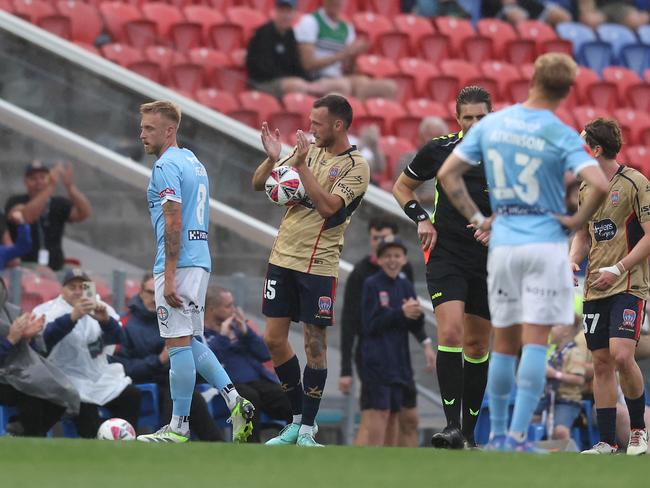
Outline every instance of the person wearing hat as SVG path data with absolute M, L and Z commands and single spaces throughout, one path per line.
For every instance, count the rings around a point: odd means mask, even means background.
M 296 0 L 276 0 L 274 12 L 271 20 L 257 29 L 248 45 L 246 63 L 250 84 L 257 90 L 267 92 L 279 98 L 284 94 L 292 92 L 306 93 L 316 96 L 321 96 L 330 92 L 341 92 L 344 88 L 344 83 L 338 79 L 315 81 L 309 81 L 307 74 L 301 65 L 296 41 L 292 27 L 296 12 Z
M 56 271 L 62 268 L 64 263 L 64 255 L 62 247 L 62 240 L 66 223 L 82 222 L 90 216 L 92 211 L 91 204 L 85 195 L 78 189 L 73 180 L 73 169 L 71 164 L 57 163 L 52 169 L 46 162 L 34 161 L 26 166 L 24 181 L 26 193 L 9 197 L 5 205 L 5 213 L 10 216 L 13 210 L 21 210 L 26 222 L 31 224 L 31 249 L 22 258 L 23 262 L 36 263 L 49 267 Z M 10 221 L 8 227 L 11 238 L 15 243 L 18 236 L 18 226 Z M 69 198 L 54 195 L 59 181 L 62 181 Z
M 96 297 L 94 299 L 84 295 L 85 284 L 91 281 L 89 277 L 83 270 L 76 268 L 67 271 L 62 282 L 62 290 L 60 296 L 36 307 L 33 312 L 37 317 L 44 313 L 46 325 L 43 332 L 43 338 L 51 361 L 62 370 L 80 394 L 81 402 L 79 415 L 73 419 L 80 436 L 86 438 L 95 437 L 101 421 L 99 416 L 98 407 L 102 406 L 108 409 L 113 417 L 125 419 L 136 428 L 140 407 L 140 391 L 132 385 L 131 377 L 126 376 L 123 366 L 118 363 L 109 364 L 103 346 L 121 343 L 123 333 L 118 316 L 114 309 Z
M 361 357 L 364 386 L 367 392 L 366 408 L 361 415 L 366 417 L 367 435 L 367 445 L 396 445 L 397 439 L 398 415 L 401 408 L 404 392 L 411 382 L 413 375 L 408 340 L 409 330 L 423 327 L 424 316 L 413 285 L 401 271 L 406 262 L 407 248 L 398 236 L 387 236 L 377 247 L 377 261 L 382 269 L 365 280 L 363 293 L 362 306 L 363 340 Z

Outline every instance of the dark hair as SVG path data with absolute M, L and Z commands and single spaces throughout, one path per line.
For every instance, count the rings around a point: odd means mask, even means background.
M 352 122 L 353 114 L 352 108 L 346 98 L 340 95 L 332 94 L 328 94 L 316 100 L 313 105 L 314 108 L 326 107 L 330 115 L 343 121 L 347 130 L 349 128 Z
M 146 272 L 143 276 L 141 280 L 141 288 L 144 288 L 145 283 L 154 277 L 152 272 Z
M 619 152 L 623 144 L 623 140 L 620 127 L 616 121 L 612 119 L 598 118 L 587 123 L 584 129 L 585 135 L 585 141 L 591 149 L 595 149 L 596 146 L 600 146 L 603 151 L 603 156 L 608 159 L 614 159 Z
M 485 103 L 488 109 L 488 113 L 492 111 L 492 102 L 490 93 L 482 87 L 474 85 L 463 87 L 456 99 L 456 116 L 460 115 L 460 105 Z
M 378 231 L 386 228 L 390 228 L 394 235 L 398 235 L 399 229 L 397 223 L 393 220 L 387 217 L 380 216 L 371 218 L 368 223 L 368 233 L 373 229 Z

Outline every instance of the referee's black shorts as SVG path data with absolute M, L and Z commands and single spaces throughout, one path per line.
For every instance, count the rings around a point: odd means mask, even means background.
M 483 266 L 482 260 L 461 262 L 459 258 L 434 249 L 429 258 L 426 276 L 428 289 L 434 309 L 439 305 L 446 302 L 457 300 L 465 303 L 465 313 L 475 315 L 490 320 L 490 315 L 488 302 L 487 275 L 486 262 Z

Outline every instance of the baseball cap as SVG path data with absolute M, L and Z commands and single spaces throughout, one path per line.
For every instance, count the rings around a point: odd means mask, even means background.
M 62 281 L 62 285 L 64 286 L 70 282 L 76 279 L 83 281 L 92 281 L 89 277 L 82 269 L 78 268 L 74 268 L 67 270 Z
M 297 0 L 276 0 L 276 7 L 287 7 L 296 8 L 297 6 Z
M 391 247 L 398 247 L 402 249 L 406 255 L 407 249 L 404 243 L 400 237 L 396 236 L 387 236 L 378 245 L 376 253 L 377 257 L 381 256 L 385 250 Z
M 41 171 L 48 172 L 50 171 L 49 165 L 44 162 L 39 160 L 36 160 L 26 165 L 25 170 L 25 176 L 29 176 L 31 174 L 35 172 Z

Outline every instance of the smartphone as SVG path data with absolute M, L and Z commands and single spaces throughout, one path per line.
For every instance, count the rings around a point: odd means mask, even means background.
M 94 302 L 96 301 L 97 292 L 96 291 L 96 284 L 91 281 L 87 281 L 82 283 L 82 297 L 90 300 Z

